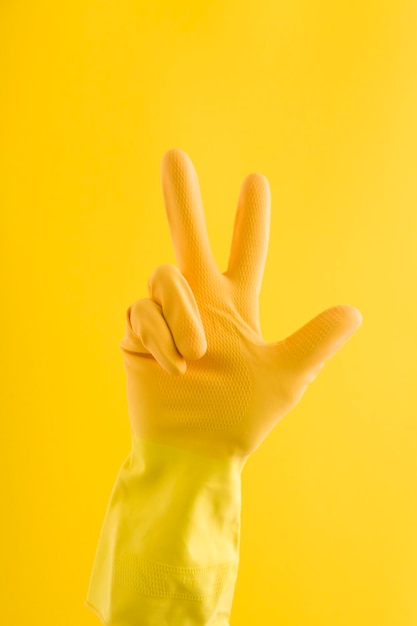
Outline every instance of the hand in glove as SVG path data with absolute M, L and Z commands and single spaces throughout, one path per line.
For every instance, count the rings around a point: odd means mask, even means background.
M 148 282 L 149 298 L 138 299 L 126 311 L 126 334 L 121 344 L 127 378 L 127 393 L 133 448 L 122 466 L 110 498 L 98 546 L 87 603 L 109 626 L 166 626 L 228 625 L 239 559 L 241 473 L 248 456 L 256 450 L 274 426 L 297 403 L 326 361 L 349 339 L 363 321 L 360 312 L 350 305 L 329 307 L 288 338 L 269 344 L 262 339 L 259 322 L 258 300 L 268 247 L 270 212 L 270 188 L 263 174 L 250 174 L 243 182 L 238 202 L 228 268 L 223 274 L 218 270 L 209 245 L 197 175 L 189 157 L 179 149 L 167 151 L 162 160 L 162 190 L 178 268 L 167 264 L 156 267 Z

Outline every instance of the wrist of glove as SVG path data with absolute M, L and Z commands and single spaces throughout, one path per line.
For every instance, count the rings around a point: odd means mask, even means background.
M 163 626 L 228 625 L 238 569 L 239 555 L 241 499 L 241 475 L 246 459 L 215 458 L 170 446 L 141 439 L 132 433 L 132 447 L 120 470 L 109 501 L 97 548 L 95 565 L 85 604 L 95 612 L 105 624 L 127 626 L 146 626 L 156 624 Z

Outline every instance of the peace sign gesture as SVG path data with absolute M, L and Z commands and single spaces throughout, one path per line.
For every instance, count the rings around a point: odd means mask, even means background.
M 323 365 L 351 336 L 362 322 L 361 314 L 354 306 L 340 305 L 325 310 L 292 335 L 274 343 L 265 342 L 260 333 L 258 301 L 268 247 L 271 197 L 267 179 L 259 173 L 249 174 L 242 184 L 236 214 L 228 268 L 223 274 L 219 271 L 210 248 L 197 174 L 189 156 L 181 150 L 173 149 L 164 154 L 161 169 L 163 196 L 178 268 L 169 264 L 157 266 L 148 282 L 149 298 L 138 299 L 126 310 L 126 335 L 121 343 L 127 377 L 128 401 L 132 432 L 146 439 L 221 457 L 246 456 L 256 449 L 274 426 L 300 399 Z

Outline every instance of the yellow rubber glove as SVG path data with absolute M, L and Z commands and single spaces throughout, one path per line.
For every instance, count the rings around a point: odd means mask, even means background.
M 127 377 L 127 395 L 133 446 L 121 468 L 111 494 L 97 548 L 86 604 L 109 626 L 228 626 L 239 562 L 241 494 L 241 474 L 246 461 L 282 417 L 296 405 L 325 362 L 348 340 L 363 321 L 356 307 L 341 305 L 327 309 L 285 340 L 266 344 L 259 327 L 258 301 L 268 244 L 270 216 L 270 191 L 267 179 L 259 173 L 251 174 L 243 181 L 238 203 L 228 269 L 220 274 L 210 249 L 197 175 L 189 156 L 178 148 L 167 152 L 162 159 L 162 189 L 178 267 L 163 264 L 155 269 L 148 282 L 149 297 L 135 301 L 126 311 L 126 333 L 121 345 Z

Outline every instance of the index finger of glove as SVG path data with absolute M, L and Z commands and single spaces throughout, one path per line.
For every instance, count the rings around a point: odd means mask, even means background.
M 247 176 L 241 187 L 235 219 L 233 235 L 227 274 L 239 284 L 253 292 L 259 294 L 261 286 L 268 247 L 270 224 L 270 214 L 271 196 L 269 183 L 266 177 L 259 173 L 254 173 Z
M 210 272 L 218 271 L 210 246 L 207 232 L 201 195 L 197 174 L 190 158 L 183 150 L 173 149 L 164 154 L 161 165 L 161 176 L 164 201 L 175 254 L 180 270 L 192 286 L 197 280 L 205 280 Z
M 149 296 L 162 308 L 162 313 L 172 334 L 178 352 L 184 357 L 190 359 L 199 359 L 204 355 L 207 349 L 207 344 L 203 326 L 196 300 L 190 286 L 184 277 L 175 266 L 168 264 L 157 266 L 152 273 L 148 283 Z

